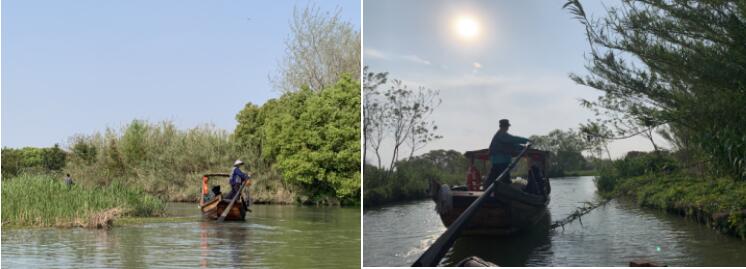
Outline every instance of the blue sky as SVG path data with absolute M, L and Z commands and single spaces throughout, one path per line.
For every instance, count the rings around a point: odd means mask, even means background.
M 236 124 L 235 115 L 248 102 L 260 104 L 279 95 L 271 86 L 267 76 L 274 73 L 278 62 L 285 54 L 284 40 L 289 36 L 289 24 L 294 6 L 305 7 L 308 1 L 67 1 L 2 0 L 2 145 L 11 147 L 64 145 L 73 134 L 90 134 L 110 128 L 118 129 L 133 119 L 142 119 L 150 121 L 172 120 L 182 129 L 204 124 L 212 124 L 232 132 Z M 324 12 L 341 8 L 341 17 L 360 28 L 360 1 L 324 0 L 316 3 Z
M 391 78 L 401 79 L 412 88 L 422 86 L 439 90 L 443 102 L 431 117 L 438 125 L 443 138 L 431 143 L 416 155 L 435 149 L 473 150 L 487 147 L 492 136 L 498 128 L 498 120 L 505 117 L 512 121 L 511 133 L 522 136 L 543 135 L 554 129 L 576 128 L 594 115 L 588 110 L 579 106 L 578 98 L 595 99 L 600 93 L 593 89 L 577 85 L 567 77 L 569 73 L 585 74 L 586 55 L 589 50 L 583 27 L 568 11 L 561 8 L 565 1 L 530 0 L 510 1 L 376 0 L 364 2 L 364 63 L 373 71 L 388 71 Z M 651 150 L 652 146 L 644 138 L 635 138 L 611 143 L 612 156 L 621 156 L 630 150 Z M 479 35 L 472 39 L 462 39 L 453 28 L 454 20 L 461 16 L 470 16 L 480 27 Z M 582 1 L 588 13 L 596 17 L 605 15 L 605 6 L 613 5 L 615 1 Z

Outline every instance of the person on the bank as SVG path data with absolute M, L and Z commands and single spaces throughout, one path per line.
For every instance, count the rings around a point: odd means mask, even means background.
M 239 167 L 245 163 L 240 160 L 235 160 L 232 171 L 229 179 L 229 183 L 231 186 L 231 192 L 224 198 L 228 199 L 232 199 L 238 192 L 242 183 L 243 185 L 245 181 L 251 178 L 250 176 L 242 172 Z
M 74 183 L 74 182 L 70 175 L 71 174 L 66 174 L 66 176 L 64 180 L 65 185 L 68 185 L 66 186 L 70 187 L 75 184 Z
M 530 142 L 527 138 L 510 135 L 508 131 L 510 124 L 507 119 L 501 119 L 499 122 L 499 129 L 492 139 L 489 147 L 489 151 L 491 163 L 491 169 L 484 183 L 485 190 L 509 165 L 512 159 L 512 153 L 523 149 L 521 145 Z M 511 184 L 510 173 L 509 170 L 499 181 L 506 184 Z

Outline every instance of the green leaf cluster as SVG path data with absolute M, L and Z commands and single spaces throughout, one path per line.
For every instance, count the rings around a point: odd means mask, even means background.
M 650 132 L 651 128 L 665 124 L 671 125 L 677 140 L 703 153 L 703 160 L 708 162 L 715 176 L 726 176 L 736 179 L 746 180 L 746 80 L 746 1 L 684 1 L 652 0 L 622 1 L 621 6 L 610 8 L 606 17 L 598 20 L 588 19 L 578 0 L 569 0 L 566 5 L 586 28 L 587 37 L 592 49 L 587 69 L 591 73 L 586 76 L 571 75 L 576 82 L 599 90 L 604 93 L 598 100 L 587 105 L 619 115 L 623 122 L 633 122 Z
M 366 165 L 364 169 L 364 205 L 367 207 L 379 205 L 390 202 L 403 201 L 423 198 L 427 197 L 427 191 L 430 179 L 435 179 L 443 183 L 454 185 L 464 184 L 465 176 L 468 166 L 468 161 L 463 154 L 453 150 L 433 150 L 425 154 L 397 162 L 394 170 L 383 169 L 372 165 Z
M 45 148 L 26 147 L 21 149 L 5 148 L 2 149 L 2 174 L 3 178 L 15 176 L 24 172 L 51 171 L 59 171 L 65 167 L 67 157 L 67 153 L 60 148 L 56 143 L 53 147 Z
M 355 203 L 360 195 L 360 83 L 347 76 L 343 76 L 337 83 L 318 91 L 313 91 L 307 88 L 285 93 L 281 97 L 269 101 L 260 107 L 250 103 L 237 115 L 238 125 L 232 136 L 241 149 L 255 154 L 249 163 L 262 170 L 275 170 L 279 172 L 286 183 L 301 186 L 305 196 L 301 202 L 320 203 Z
M 579 133 L 571 129 L 565 131 L 557 129 L 550 132 L 546 135 L 534 135 L 528 138 L 532 141 L 532 147 L 536 149 L 548 151 L 549 153 L 548 159 L 547 176 L 552 177 L 563 177 L 568 171 L 592 170 L 591 163 L 587 161 L 582 152 L 590 148 L 590 146 L 582 137 Z M 523 171 L 528 169 L 515 169 Z

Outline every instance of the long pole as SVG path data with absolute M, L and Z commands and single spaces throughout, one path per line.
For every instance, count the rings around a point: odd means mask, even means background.
M 244 183 L 246 182 L 242 183 L 238 191 L 234 196 L 231 201 L 218 219 L 217 221 L 219 222 L 223 222 L 229 213 L 232 207 L 236 201 L 241 195 L 242 197 L 242 191 L 245 185 L 247 185 Z
M 432 267 L 437 266 L 440 261 L 453 244 L 460 234 L 464 226 L 478 210 L 487 198 L 494 190 L 498 183 L 499 179 L 503 177 L 506 173 L 512 169 L 526 152 L 531 145 L 527 143 L 522 151 L 500 175 L 488 187 L 446 230 L 418 259 L 412 266 L 415 267 Z

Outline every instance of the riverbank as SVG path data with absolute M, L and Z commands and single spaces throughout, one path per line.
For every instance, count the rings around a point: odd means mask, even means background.
M 599 190 L 600 194 L 607 197 L 629 197 L 634 199 L 639 206 L 663 210 L 694 220 L 722 233 L 731 235 L 746 240 L 746 182 L 739 182 L 728 178 L 700 177 L 678 173 L 671 174 L 660 173 L 615 179 L 611 182 L 604 182 L 606 191 Z
M 114 226 L 143 223 L 153 223 L 178 221 L 184 219 L 164 215 L 166 204 L 170 202 L 183 202 L 193 205 L 198 197 L 197 192 L 183 199 L 168 200 L 149 194 L 139 187 L 125 184 L 120 181 L 114 181 L 106 186 L 90 186 L 78 184 L 69 187 L 62 182 L 57 174 L 24 174 L 2 180 L 2 228 L 49 227 L 70 228 L 74 227 L 97 228 L 107 228 Z M 303 196 L 282 184 L 280 180 L 268 180 L 256 179 L 251 189 L 251 200 L 255 204 L 290 205 L 322 205 L 311 203 L 307 196 Z M 336 207 L 341 206 L 338 200 L 326 199 L 324 205 Z M 230 189 L 225 182 L 216 182 L 226 189 Z
M 51 175 L 25 175 L 2 180 L 2 221 L 3 227 L 12 227 L 16 226 L 27 227 L 76 227 L 105 228 L 111 226 L 115 218 L 122 216 L 157 216 L 162 214 L 165 203 L 157 197 L 147 194 L 143 190 L 125 185 L 116 181 L 105 187 L 85 187 L 77 185 L 68 186 Z

